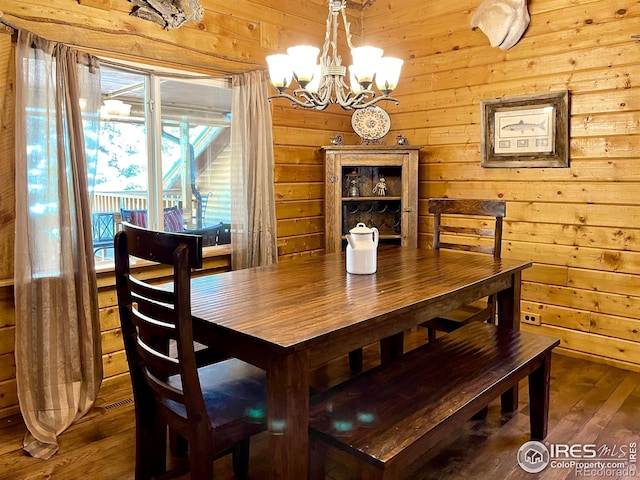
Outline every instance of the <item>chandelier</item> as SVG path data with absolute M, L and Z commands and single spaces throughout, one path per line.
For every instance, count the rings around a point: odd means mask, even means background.
M 300 107 L 324 110 L 329 104 L 337 104 L 346 110 L 366 108 L 382 100 L 398 101 L 388 95 L 397 87 L 403 60 L 391 57 L 382 57 L 383 49 L 365 46 L 354 48 L 351 41 L 350 25 L 346 17 L 346 0 L 329 0 L 329 12 L 326 23 L 326 32 L 321 55 L 318 64 L 317 59 L 320 51 L 317 47 L 303 45 L 288 48 L 287 54 L 277 54 L 266 57 L 269 68 L 270 81 L 278 93 L 268 98 L 285 98 Z M 350 86 L 345 83 L 346 68 L 342 63 L 342 59 L 337 50 L 338 17 L 341 13 L 345 28 L 347 44 L 351 51 L 353 63 L 349 68 L 350 76 L 349 80 Z M 290 94 L 285 92 L 293 80 L 300 86 Z M 377 96 L 372 87 L 374 83 L 382 95 Z

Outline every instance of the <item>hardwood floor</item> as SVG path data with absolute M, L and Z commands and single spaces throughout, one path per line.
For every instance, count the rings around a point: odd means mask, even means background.
M 49 462 L 26 457 L 21 448 L 25 427 L 19 418 L 4 419 L 0 426 L 0 480 L 128 480 L 133 479 L 135 428 L 130 386 L 128 376 L 103 385 L 100 397 L 93 410 L 59 437 L 60 450 Z M 552 363 L 551 402 L 547 442 L 558 444 L 593 444 L 610 448 L 640 441 L 640 374 L 565 356 L 554 354 Z M 519 409 L 511 415 L 501 415 L 499 400 L 491 403 L 486 419 L 469 421 L 463 428 L 451 433 L 450 441 L 436 449 L 406 471 L 406 479 L 416 480 L 501 479 L 566 479 L 579 477 L 570 469 L 549 468 L 536 475 L 525 473 L 518 465 L 516 455 L 520 446 L 529 440 L 527 381 L 521 383 Z M 261 434 L 253 439 L 249 479 L 268 480 L 270 467 L 267 435 Z M 314 373 L 314 385 L 329 385 L 348 375 L 348 359 L 342 358 Z M 327 480 L 351 480 L 349 462 L 337 457 L 331 460 Z M 217 461 L 215 465 L 215 480 L 232 480 L 230 456 Z M 377 346 L 365 348 L 365 366 L 377 360 Z M 418 333 L 412 332 L 409 343 L 422 341 L 423 328 Z M 623 472 L 606 478 L 635 478 Z

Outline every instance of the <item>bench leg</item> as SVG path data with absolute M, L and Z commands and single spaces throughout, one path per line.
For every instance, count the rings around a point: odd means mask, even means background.
M 404 347 L 404 333 L 401 332 L 390 337 L 385 338 L 380 341 L 380 352 L 381 364 L 386 364 L 390 361 L 403 355 Z
M 534 440 L 542 440 L 546 437 L 547 431 L 550 390 L 549 388 L 550 382 L 550 375 L 551 353 L 549 351 L 543 360 L 542 365 L 531 373 L 528 380 L 529 385 L 530 418 L 531 438 Z

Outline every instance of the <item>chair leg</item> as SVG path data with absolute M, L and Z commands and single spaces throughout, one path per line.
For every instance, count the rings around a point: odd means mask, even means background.
M 317 441 L 314 437 L 310 437 L 309 446 L 309 480 L 326 480 L 326 475 L 327 445 L 321 441 Z
M 240 478 L 246 478 L 248 473 L 249 468 L 250 446 L 250 441 L 248 438 L 237 443 L 232 450 L 232 461 L 233 471 L 236 476 Z
M 207 441 L 196 433 L 196 437 L 199 440 L 194 442 L 190 445 L 190 455 L 191 477 L 193 479 L 213 479 L 213 463 L 212 452 L 213 446 L 211 441 Z
M 472 416 L 472 420 L 481 420 L 486 418 L 488 414 L 488 406 L 485 406 L 485 407 Z
M 171 455 L 178 457 L 183 457 L 187 456 L 188 452 L 188 441 L 171 429 L 169 429 L 169 447 Z
M 157 475 L 164 473 L 166 470 L 166 439 L 167 429 L 165 425 L 160 425 L 152 418 L 148 418 L 147 415 L 137 412 L 139 416 L 147 418 L 137 418 L 136 427 L 135 480 L 150 480 Z
M 437 332 L 436 330 L 432 328 L 428 328 L 428 342 L 430 343 L 436 340 L 436 336 Z
M 206 480 L 213 479 L 214 465 L 213 448 L 214 446 L 213 433 L 210 425 L 201 422 L 192 426 L 192 440 L 189 444 L 189 461 L 191 472 L 190 478 L 195 479 L 201 479 Z

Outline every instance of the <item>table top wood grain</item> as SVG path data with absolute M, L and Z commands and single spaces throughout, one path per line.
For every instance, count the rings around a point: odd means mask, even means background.
M 530 262 L 506 259 L 494 259 L 490 256 L 423 249 L 391 247 L 379 251 L 377 273 L 370 275 L 354 275 L 346 272 L 344 254 L 337 253 L 274 265 L 230 272 L 193 279 L 192 310 L 194 317 L 280 348 L 306 348 L 315 342 L 326 342 L 332 334 L 355 328 L 364 323 L 374 324 L 392 316 L 411 315 L 419 312 L 432 316 L 461 304 L 466 300 L 458 295 L 459 290 L 474 285 L 478 289 L 500 277 L 506 277 L 529 266 Z M 428 312 L 429 306 L 439 304 L 438 311 Z

